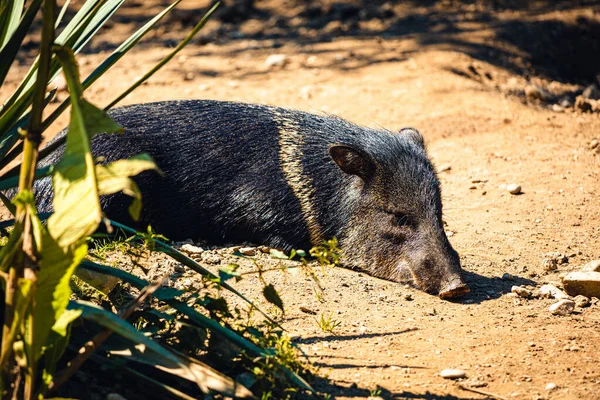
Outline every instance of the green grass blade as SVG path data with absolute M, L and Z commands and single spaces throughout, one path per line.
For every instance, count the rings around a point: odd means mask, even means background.
M 84 260 L 79 267 L 89 271 L 112 276 L 118 278 L 127 283 L 140 290 L 149 285 L 149 282 L 135 276 L 121 269 L 111 267 L 93 262 L 88 260 Z M 184 294 L 184 292 L 170 287 L 160 287 L 151 295 L 161 301 L 167 301 L 175 299 L 176 297 Z
M 143 77 L 139 79 L 131 86 L 104 108 L 106 111 L 118 103 L 136 88 L 144 82 L 169 61 L 187 45 L 206 23 L 221 3 L 216 3 L 204 16 L 188 35 L 172 52 L 160 61 L 156 66 L 146 73 Z
M 34 0 L 29 6 L 17 28 L 6 44 L 0 49 L 0 60 L 3 60 L 0 64 L 0 87 L 2 86 L 10 68 L 15 59 L 23 40 L 30 28 L 34 18 L 40 7 L 42 0 Z
M 24 0 L 10 0 L 7 2 L 3 2 L 2 7 L 0 10 L 0 49 L 4 47 L 13 35 L 14 31 L 18 28 L 24 6 Z
M 55 40 L 55 44 L 61 44 L 73 49 L 76 55 L 81 49 L 91 38 L 90 33 L 95 33 L 114 13 L 122 4 L 124 0 L 110 0 L 108 1 L 87 1 L 84 5 L 67 26 Z M 3 105 L 7 115 L 0 115 L 0 132 L 4 132 L 13 125 L 14 119 L 22 117 L 25 113 L 30 103 L 30 97 L 38 66 L 39 59 L 36 59 L 26 76 L 8 101 Z M 62 69 L 59 63 L 54 56 L 51 65 L 49 82 L 53 81 Z
M 122 319 L 118 316 L 92 303 L 79 300 L 69 302 L 68 309 L 73 310 L 81 310 L 83 319 L 89 320 L 111 330 L 120 336 L 136 344 L 143 344 L 150 350 L 163 358 L 163 360 L 182 368 L 186 368 L 175 355 L 156 342 L 150 339 L 136 329 L 128 322 Z
M 58 28 L 67 10 L 70 3 L 70 0 L 66 0 L 59 14 L 55 23 L 55 29 L 59 29 Z
M 166 254 L 207 278 L 213 280 L 220 280 L 218 276 L 214 274 L 210 271 L 203 267 L 195 261 L 163 242 L 158 240 L 155 240 L 157 250 Z M 265 313 L 250 300 L 234 288 L 225 282 L 221 282 L 220 286 L 228 290 L 236 295 L 260 312 L 268 321 L 283 330 L 286 330 L 284 328 Z M 112 220 L 109 221 L 111 225 L 121 229 L 126 232 L 133 235 L 137 234 L 136 230 Z
M 182 0 L 178 0 L 172 4 L 148 22 L 141 28 L 124 42 L 106 59 L 86 78 L 82 84 L 84 90 L 90 86 L 106 72 L 119 60 L 159 21 L 178 4 Z M 57 108 L 44 122 L 45 129 L 54 122 L 70 104 L 70 98 L 66 98 Z M 62 145 L 65 141 L 65 136 L 42 149 L 40 153 L 40 158 L 43 158 Z
M 7 178 L 0 181 L 0 190 L 7 190 L 18 186 L 18 176 L 12 176 L 14 177 Z M 53 166 L 50 166 L 41 168 L 35 170 L 35 179 L 39 179 L 51 175 L 53 170 Z
M 21 154 L 22 146 L 21 142 L 18 149 L 12 147 L 22 138 L 19 133 L 19 129 L 24 129 L 28 123 L 30 112 L 27 112 L 26 115 L 20 118 L 15 125 L 11 126 L 6 134 L 0 137 L 0 169 L 4 168 L 7 165 L 14 159 Z M 46 96 L 44 100 L 44 108 L 48 105 L 56 93 L 56 89 L 52 89 L 50 92 L 46 93 Z M 4 176 L 16 176 L 19 172 L 20 163 L 16 166 L 8 172 L 2 175 Z M 8 151 L 12 148 L 13 148 L 9 154 Z M 42 128 L 43 131 L 46 128 Z

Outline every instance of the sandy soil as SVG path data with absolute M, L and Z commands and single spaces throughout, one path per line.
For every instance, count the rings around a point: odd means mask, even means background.
M 537 83 L 556 94 L 576 92 L 586 82 L 528 57 L 533 53 L 502 36 L 508 24 L 555 21 L 574 22 L 579 17 L 593 20 L 600 10 L 597 5 L 527 9 L 502 9 L 495 13 L 479 9 L 431 7 L 395 8 L 413 17 L 360 21 L 358 31 L 346 23 L 307 28 L 293 17 L 300 6 L 295 1 L 278 8 L 276 2 L 266 1 L 260 8 L 269 13 L 234 26 L 211 21 L 202 38 L 122 103 L 135 103 L 171 99 L 221 99 L 273 104 L 316 112 L 330 112 L 360 124 L 397 129 L 410 125 L 422 131 L 435 164 L 451 168 L 440 173 L 445 201 L 445 218 L 451 242 L 460 254 L 472 292 L 462 300 L 451 303 L 403 286 L 344 269 L 329 270 L 322 280 L 326 301 L 319 302 L 305 277 L 272 275 L 288 309 L 282 323 L 334 384 L 319 388 L 341 399 L 368 397 L 373 390 L 380 390 L 382 398 L 484 398 L 438 376 L 443 368 L 460 368 L 466 372 L 465 384 L 510 399 L 600 399 L 600 303 L 581 309 L 567 317 L 552 316 L 548 309 L 554 300 L 517 298 L 509 294 L 513 284 L 535 287 L 548 282 L 560 284 L 560 274 L 576 270 L 591 259 L 600 259 L 600 156 L 588 146 L 593 138 L 600 138 L 600 120 L 597 113 L 554 112 L 550 103 L 528 101 L 522 93 L 527 81 Z M 197 2 L 161 25 L 157 34 L 117 65 L 114 70 L 85 93 L 92 102 L 105 104 L 170 50 L 168 46 L 185 35 L 181 21 L 191 14 Z M 83 70 L 90 71 L 106 56 L 116 41 L 141 23 L 140 15 L 154 10 L 129 6 L 121 19 L 93 41 L 91 51 L 78 57 Z M 300 310 L 300 306 L 329 316 L 341 324 L 332 334 L 321 332 L 313 316 Z M 549 251 L 568 255 L 568 262 L 552 272 L 545 272 L 541 261 Z M 286 54 L 288 62 L 284 67 L 267 68 L 264 61 L 271 54 Z M 240 282 L 239 289 L 260 300 L 255 277 Z M 510 183 L 522 185 L 523 195 L 509 195 L 505 186 Z M 8 89 L 24 71 L 23 67 L 10 78 Z M 505 272 L 516 276 L 514 281 L 500 279 Z M 552 391 L 544 389 L 551 382 L 558 386 Z M 53 131 L 65 125 L 63 118 Z

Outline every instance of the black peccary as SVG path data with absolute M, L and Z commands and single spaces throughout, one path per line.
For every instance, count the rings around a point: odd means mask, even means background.
M 448 298 L 461 296 L 469 291 L 462 278 L 459 257 L 450 244 L 443 229 L 440 187 L 434 168 L 427 156 L 422 136 L 414 129 L 404 129 L 398 133 L 361 127 L 336 117 L 319 115 L 267 106 L 215 101 L 171 101 L 121 107 L 110 113 L 126 130 L 124 135 L 98 135 L 93 139 L 92 150 L 96 157 L 102 156 L 108 161 L 129 157 L 143 152 L 150 154 L 164 173 L 164 177 L 152 172 L 142 173 L 135 179 L 143 193 L 142 222 L 151 224 L 157 231 L 172 239 L 201 238 L 213 243 L 233 242 L 246 240 L 286 250 L 311 247 L 330 237 L 338 237 L 346 265 L 358 267 L 377 277 L 400 282 L 409 281 L 423 290 Z M 122 194 L 103 198 L 103 210 L 113 219 L 130 223 L 126 206 L 128 200 Z M 41 211 L 51 211 L 51 190 L 47 180 L 38 185 Z M 61 149 L 44 160 L 45 165 L 59 160 Z

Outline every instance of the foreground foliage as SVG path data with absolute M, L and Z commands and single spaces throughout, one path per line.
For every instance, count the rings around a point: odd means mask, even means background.
M 0 395 L 4 398 L 38 399 L 57 391 L 86 360 L 124 370 L 170 397 L 191 398 L 196 392 L 217 393 L 232 397 L 252 397 L 254 392 L 267 396 L 277 392 L 280 397 L 313 390 L 301 376 L 306 370 L 295 349 L 280 327 L 268 316 L 258 325 L 249 318 L 258 308 L 226 282 L 237 277 L 235 264 L 216 275 L 167 244 L 151 231 L 140 234 L 115 222 L 104 219 L 98 196 L 122 192 L 134 197 L 129 210 L 134 218 L 140 216 L 141 196 L 131 176 L 156 167 L 150 157 L 143 155 L 102 165 L 96 164 L 90 151 L 90 140 L 97 132 L 118 133 L 123 129 L 105 113 L 180 51 L 202 27 L 216 6 L 209 11 L 182 43 L 152 69 L 102 110 L 84 98 L 86 90 L 144 36 L 178 1 L 153 18 L 120 46 L 82 82 L 79 76 L 76 55 L 122 4 L 125 0 L 87 0 L 69 22 L 63 21 L 69 1 L 59 10 L 55 0 L 32 0 L 26 7 L 24 0 L 0 0 L 0 86 L 5 79 L 38 12 L 42 9 L 42 33 L 38 57 L 19 86 L 0 108 L 0 167 L 5 167 L 22 155 L 21 164 L 0 175 L 0 190 L 18 187 L 11 201 L 4 194 L 0 197 L 14 217 L 10 231 L 0 247 L 0 279 L 3 295 L 3 326 L 0 353 Z M 162 278 L 150 283 L 125 271 L 102 264 L 98 254 L 89 253 L 89 237 L 102 225 L 126 233 L 128 249 L 158 250 L 200 274 L 205 290 L 193 294 L 162 286 Z M 81 295 L 83 285 L 106 282 L 108 275 L 128 289 L 119 301 L 86 301 L 72 297 L 72 286 Z M 54 189 L 53 214 L 38 216 L 33 189 L 34 179 L 50 177 Z M 43 133 L 70 104 L 69 133 L 40 152 Z M 234 368 L 247 371 L 245 378 L 236 380 L 199 360 L 199 355 L 225 355 L 236 362 Z M 64 73 L 70 96 L 44 119 L 44 110 L 55 93 L 46 88 L 60 73 Z M 37 169 L 38 160 L 64 143 L 64 155 L 56 165 Z M 337 262 L 333 245 L 315 250 L 313 255 L 322 263 Z M 249 306 L 244 310 L 230 309 L 222 294 L 223 289 L 240 298 Z M 283 303 L 273 287 L 265 284 L 264 294 L 268 300 L 283 311 Z M 114 244 L 112 235 L 104 238 Z M 107 306 L 120 310 L 114 314 Z

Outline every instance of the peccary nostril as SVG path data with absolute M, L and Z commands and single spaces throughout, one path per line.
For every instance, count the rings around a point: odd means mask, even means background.
M 458 283 L 453 283 L 442 289 L 439 293 L 440 298 L 445 299 L 451 299 L 460 297 L 470 292 L 469 287 L 465 284 L 461 282 L 456 282 Z

